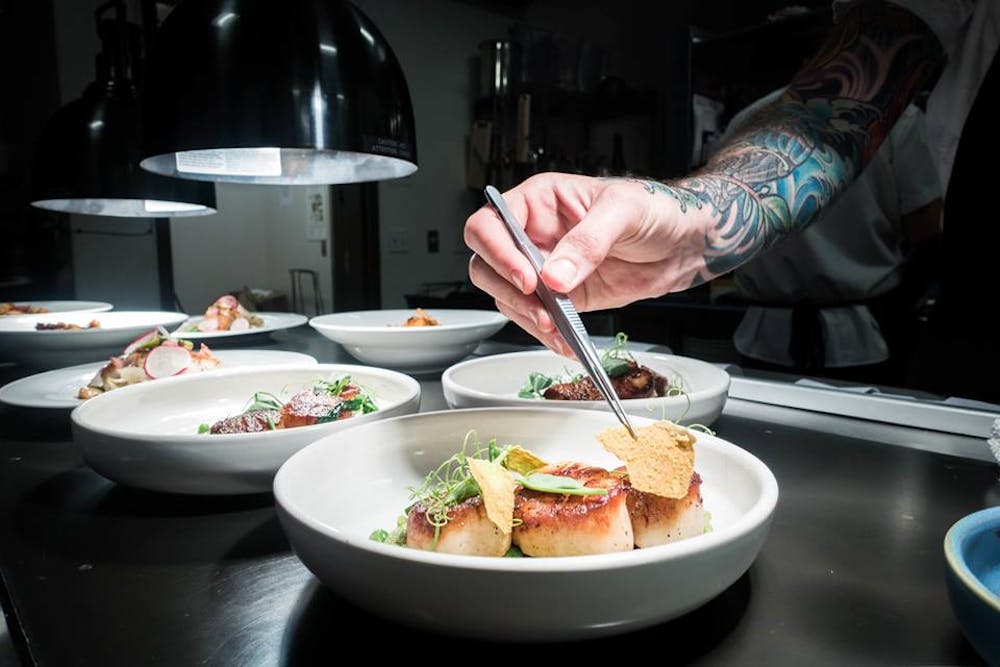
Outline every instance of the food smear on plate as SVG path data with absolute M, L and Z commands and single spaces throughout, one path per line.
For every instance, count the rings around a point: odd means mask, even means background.
M 286 401 L 269 392 L 255 392 L 244 409 L 238 414 L 223 418 L 211 424 L 200 424 L 199 433 L 218 434 L 252 433 L 314 425 L 347 419 L 356 415 L 376 412 L 378 408 L 372 396 L 360 386 L 354 383 L 350 375 L 345 375 L 338 378 L 318 380 L 310 388 L 297 392 Z
M 75 330 L 96 329 L 101 327 L 100 321 L 95 319 L 84 325 L 74 323 L 60 322 L 37 322 L 34 328 L 38 331 Z
M 111 357 L 108 363 L 99 370 L 86 386 L 80 388 L 77 398 L 86 400 L 115 389 L 129 385 L 188 372 L 198 372 L 218 368 L 222 363 L 205 344 L 201 344 L 196 351 L 193 342 L 173 338 L 163 327 L 157 327 L 129 343 L 123 350 L 122 354 Z
M 438 320 L 432 317 L 425 311 L 421 308 L 417 307 L 414 314 L 407 319 L 403 326 L 408 327 L 416 327 L 437 326 L 440 324 Z
M 661 397 L 682 393 L 681 388 L 672 384 L 669 379 L 646 366 L 640 365 L 627 349 L 627 336 L 619 331 L 613 345 L 602 353 L 601 362 L 619 398 L 628 399 Z M 532 371 L 518 393 L 518 397 L 551 400 L 604 400 L 591 378 L 582 373 L 568 374 L 559 378 Z
M 420 486 L 411 490 L 410 502 L 392 530 L 373 530 L 371 540 L 412 548 L 462 555 L 553 557 L 621 552 L 664 544 L 710 531 L 709 516 L 703 505 L 700 476 L 694 469 L 694 433 L 668 422 L 658 422 L 638 430 L 638 449 L 648 445 L 646 455 L 630 451 L 624 465 L 611 470 L 578 461 L 547 462 L 519 445 L 500 446 L 494 438 L 482 447 L 470 431 L 461 450 L 428 474 Z M 597 437 L 614 454 L 616 434 L 611 428 Z
M 34 306 L 30 304 L 19 304 L 8 302 L 2 302 L 0 305 L 0 316 L 9 316 L 31 314 L 40 314 L 49 312 L 48 308 L 41 306 Z
M 250 311 L 241 304 L 234 295 L 227 294 L 220 297 L 211 305 L 207 308 L 201 319 L 184 327 L 181 331 L 192 332 L 204 332 L 227 331 L 237 332 L 264 327 L 264 321 L 260 316 Z

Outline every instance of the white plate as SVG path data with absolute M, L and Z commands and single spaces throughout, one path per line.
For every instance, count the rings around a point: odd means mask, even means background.
M 622 553 L 552 558 L 496 558 L 435 553 L 374 542 L 368 538 L 373 529 L 391 528 L 410 499 L 408 488 L 420 485 L 425 474 L 460 449 L 466 432 L 475 429 L 481 443 L 495 436 L 500 444 L 519 443 L 549 460 L 576 460 L 612 468 L 620 464 L 595 441 L 594 434 L 616 423 L 612 415 L 594 411 L 486 408 L 423 413 L 359 427 L 349 433 L 329 435 L 298 452 L 283 465 L 273 481 L 277 512 L 294 552 L 322 583 L 355 604 L 396 621 L 443 633 L 497 640 L 530 641 L 580 639 L 620 633 L 660 623 L 697 608 L 729 587 L 749 568 L 763 544 L 778 497 L 777 481 L 764 463 L 738 446 L 708 435 L 697 434 L 695 469 L 701 474 L 704 505 L 711 514 L 713 531 L 673 543 Z M 636 417 L 639 426 L 652 421 Z
M 480 343 L 500 330 L 509 320 L 497 311 L 454 309 L 429 309 L 425 311 L 439 322 L 438 326 L 416 327 L 402 326 L 416 309 L 393 310 L 359 311 L 336 313 L 313 317 L 308 323 L 324 336 L 342 345 L 352 356 L 364 362 L 414 373 L 427 373 L 439 371 L 472 353 Z
M 94 362 L 35 374 L 12 382 L 0 388 L 0 403 L 21 407 L 63 409 L 72 409 L 86 402 L 76 397 L 79 389 L 90 381 L 106 362 Z M 283 364 L 290 365 L 316 364 L 315 358 L 301 353 L 279 350 L 213 350 L 213 355 L 222 362 L 222 368 Z
M 389 370 L 344 364 L 321 364 L 317 365 L 245 367 L 170 378 L 124 387 L 88 400 L 71 413 L 73 437 L 87 463 L 105 477 L 125 485 L 157 491 L 192 494 L 231 494 L 269 492 L 275 472 L 290 455 L 324 435 L 394 416 L 409 414 L 419 409 L 420 384 L 411 377 Z M 241 412 L 255 391 L 267 391 L 285 399 L 317 380 L 351 374 L 353 381 L 371 393 L 379 411 L 323 424 L 248 434 L 197 434 L 198 427 Z
M 304 315 L 295 313 L 275 312 L 255 312 L 254 314 L 262 318 L 264 323 L 262 327 L 253 328 L 242 331 L 183 331 L 184 328 L 190 325 L 199 323 L 203 318 L 202 316 L 190 318 L 181 324 L 173 333 L 179 337 L 190 340 L 214 340 L 247 337 L 300 326 L 306 323 L 309 319 Z
M 29 305 L 37 307 L 44 307 L 51 313 L 82 312 L 105 312 L 113 309 L 112 303 L 94 301 L 83 301 L 63 300 L 49 301 L 27 300 L 9 302 L 18 305 Z M 10 315 L 7 317 L 15 317 L 18 315 Z
M 119 353 L 124 346 L 144 333 L 160 326 L 170 329 L 188 317 L 184 313 L 155 311 L 108 311 L 99 313 L 53 313 L 0 318 L 0 358 L 39 368 L 56 368 L 105 358 Z M 100 321 L 100 327 L 91 329 L 37 331 L 34 326 L 40 322 L 56 323 L 63 322 L 85 326 L 92 320 Z
M 581 365 L 547 350 L 539 350 L 492 355 L 465 361 L 450 367 L 442 374 L 442 387 L 447 404 L 456 408 L 499 406 L 511 407 L 576 408 L 611 410 L 605 401 L 567 401 L 519 398 L 518 393 L 532 371 L 552 376 L 584 372 Z M 678 381 L 685 391 L 683 395 L 623 400 L 622 404 L 628 414 L 691 424 L 697 423 L 710 425 L 721 413 L 727 398 L 731 378 L 726 371 L 712 364 L 691 358 L 653 352 L 631 351 L 636 361 L 667 377 L 670 382 Z

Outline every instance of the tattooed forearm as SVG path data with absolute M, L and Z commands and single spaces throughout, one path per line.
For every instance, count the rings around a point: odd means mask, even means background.
M 705 167 L 689 177 L 665 183 L 644 181 L 647 191 L 664 193 L 675 199 L 684 213 L 698 208 L 711 216 L 713 223 L 706 235 L 705 265 L 710 275 L 698 277 L 701 281 L 732 270 L 763 249 L 792 232 L 806 227 L 854 178 L 867 163 L 910 100 L 936 71 L 942 56 L 940 45 L 926 26 L 906 10 L 879 2 L 866 2 L 855 7 L 805 69 L 795 77 L 780 100 L 761 111 L 714 155 Z

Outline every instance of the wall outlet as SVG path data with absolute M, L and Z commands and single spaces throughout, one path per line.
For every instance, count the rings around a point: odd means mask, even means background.
M 404 254 L 409 252 L 408 234 L 404 228 L 395 227 L 387 229 L 387 237 L 388 253 Z

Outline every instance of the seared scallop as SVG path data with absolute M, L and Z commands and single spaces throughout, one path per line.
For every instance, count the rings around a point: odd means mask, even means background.
M 469 498 L 450 509 L 448 513 L 449 520 L 441 528 L 435 545 L 435 527 L 427 520 L 427 507 L 421 503 L 415 504 L 408 513 L 407 522 L 406 544 L 408 547 L 455 554 L 491 556 L 503 556 L 511 547 L 511 533 L 504 534 L 487 516 L 486 509 L 481 496 L 477 495 Z
M 705 514 L 700 489 L 702 480 L 697 473 L 693 473 L 687 494 L 681 498 L 668 498 L 637 490 L 628 483 L 624 466 L 614 472 L 622 476 L 627 486 L 627 505 L 633 529 L 635 545 L 640 548 L 664 544 L 700 534 L 705 531 Z
M 627 484 L 621 477 L 601 468 L 573 462 L 545 466 L 533 472 L 574 478 L 588 487 L 606 489 L 606 495 L 577 496 L 535 491 L 521 487 L 516 491 L 514 517 L 513 542 L 527 556 L 565 556 L 626 551 L 634 548 L 633 532 L 626 503 Z

